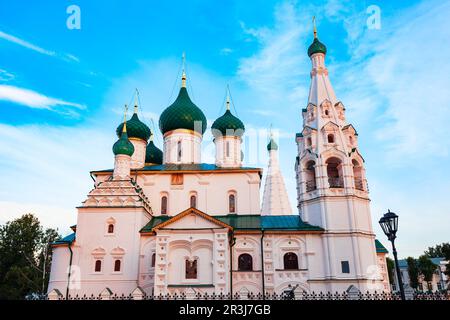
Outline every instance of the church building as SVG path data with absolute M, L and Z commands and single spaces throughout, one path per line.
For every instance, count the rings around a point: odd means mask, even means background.
M 244 167 L 241 147 L 245 129 L 244 123 L 231 112 L 228 98 L 226 112 L 211 125 L 215 148 L 215 163 L 202 163 L 201 146 L 207 123 L 204 113 L 191 99 L 186 88 L 186 75 L 183 70 L 180 89 L 176 100 L 160 114 L 159 125 L 163 138 L 161 149 L 155 146 L 151 129 L 139 119 L 139 109 L 137 104 L 130 119 L 124 118 L 116 132 L 119 139 L 113 144 L 114 168 L 90 172 L 95 182 L 93 188 L 78 208 L 77 225 L 72 227 L 74 233 L 52 244 L 53 258 L 48 292 L 56 290 L 65 295 L 98 295 L 105 291 L 127 295 L 136 290 L 155 295 L 192 293 L 225 294 L 243 292 L 279 294 L 292 287 L 298 292 L 342 292 L 353 286 L 363 292 L 389 290 L 385 273 L 375 271 L 386 270 L 385 261 L 386 249 L 376 240 L 371 221 L 370 203 L 363 157 L 358 146 L 358 134 L 353 125 L 347 122 L 344 105 L 335 95 L 325 63 L 327 48 L 318 40 L 316 31 L 308 52 L 312 65 L 309 97 L 302 114 L 301 132 L 294 134 L 298 156 L 292 160 L 297 181 L 297 211 L 293 213 L 279 165 L 277 143 L 272 136 L 267 146 L 269 157 L 266 181 L 262 181 L 263 168 Z

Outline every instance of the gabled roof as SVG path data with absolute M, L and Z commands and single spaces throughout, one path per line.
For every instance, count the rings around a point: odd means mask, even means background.
M 350 128 L 352 128 L 354 131 L 356 136 L 358 136 L 358 134 L 356 130 L 352 124 L 348 124 L 344 126 L 343 126 L 342 130 L 344 131 Z
M 214 216 L 210 216 L 205 213 L 205 215 L 223 223 L 235 230 L 262 231 L 260 230 L 273 231 L 323 231 L 324 229 L 309 224 L 302 221 L 299 215 L 275 215 L 271 216 L 251 215 L 240 215 L 234 214 Z M 169 221 L 183 213 L 173 217 L 163 216 L 153 217 L 147 225 L 139 231 L 142 233 L 147 233 L 157 229 L 170 223 Z
M 322 130 L 327 127 L 332 126 L 338 128 L 339 128 L 339 125 L 332 121 L 328 121 L 327 123 L 323 125 Z
M 195 208 L 189 208 L 174 216 L 173 216 L 157 225 L 152 228 L 152 232 L 153 231 L 166 227 L 165 226 L 171 225 L 170 224 L 179 220 L 188 215 L 193 214 L 194 214 L 203 218 L 211 222 L 216 224 L 221 227 L 231 229 L 231 226 L 219 220 L 214 217 L 207 214 Z
M 379 253 L 388 253 L 388 251 L 378 239 L 376 239 L 375 242 L 376 252 Z

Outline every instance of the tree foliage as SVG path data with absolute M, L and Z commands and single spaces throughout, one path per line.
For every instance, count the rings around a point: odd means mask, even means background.
M 417 260 L 412 257 L 409 257 L 405 260 L 407 261 L 408 269 L 408 273 L 410 281 L 410 286 L 415 289 L 417 289 L 419 282 L 418 283 L 419 274 L 420 274 Z
M 51 259 L 51 250 L 48 245 L 60 237 L 55 229 L 44 229 L 40 224 L 39 220 L 33 214 L 26 214 L 17 219 L 0 226 L 0 299 L 23 299 L 27 294 L 36 293 L 44 293 L 46 290 L 50 271 Z
M 395 267 L 395 265 L 394 260 L 388 257 L 387 256 L 386 260 L 388 275 L 389 279 L 389 283 L 393 284 L 394 282 L 394 275 L 393 271 Z
M 447 261 L 449 261 L 449 262 L 446 266 L 446 269 L 445 274 L 450 277 L 450 247 L 450 243 L 442 243 L 442 244 L 434 246 L 435 247 L 430 247 L 423 253 L 427 256 L 431 258 L 438 258 L 442 257 L 443 258 Z

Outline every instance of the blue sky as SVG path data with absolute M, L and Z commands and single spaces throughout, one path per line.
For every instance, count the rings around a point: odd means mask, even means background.
M 450 193 L 449 148 L 450 86 L 449 1 L 426 0 L 370 1 L 186 1 L 48 1 L 0 0 L 0 175 L 0 223 L 30 211 L 36 213 L 46 225 L 56 227 L 64 234 L 76 220 L 75 208 L 93 186 L 88 171 L 113 167 L 111 147 L 115 140 L 114 130 L 120 121 L 123 105 L 132 101 L 134 88 L 139 88 L 143 118 L 151 127 L 174 98 L 178 84 L 182 51 L 186 52 L 190 95 L 211 122 L 223 112 L 226 84 L 230 87 L 236 111 L 247 127 L 248 139 L 258 136 L 259 156 L 247 149 L 247 165 L 266 167 L 265 134 L 271 123 L 279 133 L 280 159 L 292 206 L 295 207 L 295 133 L 301 130 L 301 109 L 306 107 L 311 64 L 305 52 L 312 39 L 311 16 L 316 15 L 320 38 L 328 47 L 327 64 L 336 94 L 347 108 L 347 119 L 357 128 L 361 152 L 365 158 L 371 197 L 374 229 L 380 239 L 386 242 L 376 221 L 389 208 L 401 215 L 398 248 L 401 256 L 418 255 L 429 246 L 449 240 L 450 228 L 448 197 Z M 81 10 L 81 30 L 71 30 L 66 27 L 66 8 L 77 4 Z M 370 30 L 367 26 L 369 4 L 381 8 L 381 30 Z M 203 161 L 210 163 L 212 147 L 209 134 L 205 137 Z M 161 145 L 161 137 L 157 129 L 157 144 Z

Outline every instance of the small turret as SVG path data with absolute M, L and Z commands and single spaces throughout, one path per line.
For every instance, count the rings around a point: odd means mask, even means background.
M 119 139 L 115 143 L 112 149 L 115 156 L 115 163 L 113 177 L 115 179 L 125 179 L 130 176 L 131 162 L 131 158 L 134 153 L 135 149 L 133 145 L 128 138 L 126 120 L 126 113 L 127 107 L 125 107 L 125 111 L 124 120 L 122 128 L 122 132 Z
M 216 148 L 216 165 L 220 167 L 240 167 L 242 164 L 243 157 L 241 149 L 242 137 L 245 131 L 245 127 L 242 121 L 231 113 L 230 108 L 230 97 L 228 91 L 227 95 L 226 106 L 226 113 L 214 121 L 211 128 L 212 133 L 214 137 L 214 141 Z

